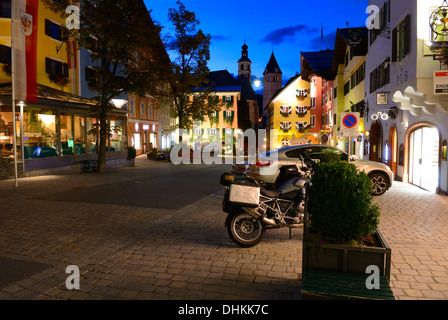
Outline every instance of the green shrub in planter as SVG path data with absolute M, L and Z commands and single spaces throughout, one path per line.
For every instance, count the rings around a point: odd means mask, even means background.
M 363 236 L 367 237 L 373 235 L 378 228 L 380 212 L 377 205 L 372 204 L 371 187 L 371 180 L 365 173 L 358 170 L 356 166 L 344 161 L 330 161 L 326 162 L 321 162 L 312 177 L 309 195 L 309 200 L 311 227 L 319 233 L 323 238 L 331 240 L 338 243 L 346 243 L 352 241 L 359 241 Z
M 127 156 L 127 160 L 132 160 L 136 158 L 136 149 L 133 147 L 128 147 Z

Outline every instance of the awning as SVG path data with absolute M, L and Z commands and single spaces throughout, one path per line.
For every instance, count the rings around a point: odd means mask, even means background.
M 88 110 L 92 106 L 96 105 L 97 102 L 95 100 L 86 98 L 69 93 L 46 86 L 38 84 L 37 86 L 38 98 L 38 104 L 43 104 L 52 105 L 58 107 L 74 107 L 78 109 L 83 109 Z M 0 84 L 0 103 L 4 105 L 11 104 L 11 99 L 12 91 L 11 82 L 6 84 Z M 127 113 L 127 110 L 115 108 L 112 112 L 117 113 Z M 37 105 L 32 103 L 27 103 L 27 105 Z
M 422 111 L 429 115 L 433 115 L 437 106 L 442 109 L 441 105 L 436 103 L 432 103 L 427 100 L 426 94 L 422 93 L 410 86 L 408 86 L 403 92 L 399 91 L 395 92 L 392 98 L 393 101 L 399 104 L 399 109 L 409 111 L 413 115 L 417 117 L 421 116 Z

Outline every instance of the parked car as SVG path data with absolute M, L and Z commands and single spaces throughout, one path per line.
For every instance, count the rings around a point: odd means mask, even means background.
M 300 171 L 303 166 L 303 159 L 309 158 L 316 162 L 320 161 L 326 152 L 330 152 L 338 154 L 343 161 L 348 161 L 348 154 L 337 148 L 325 145 L 300 145 L 298 146 L 289 146 L 260 155 L 256 164 L 239 164 L 233 166 L 233 172 L 238 173 L 243 173 L 256 180 L 261 184 L 269 188 L 274 185 L 278 175 L 280 167 L 286 165 L 296 165 Z M 373 195 L 378 196 L 383 194 L 392 186 L 394 179 L 394 175 L 388 166 L 381 163 L 371 161 L 359 160 L 352 156 L 350 161 L 369 176 L 372 181 L 374 191 Z M 261 167 L 270 167 L 273 174 L 260 174 Z M 277 158 L 276 162 L 271 160 Z

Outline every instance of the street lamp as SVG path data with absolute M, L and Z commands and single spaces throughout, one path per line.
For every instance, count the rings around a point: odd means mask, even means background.
M 111 100 L 113 104 L 114 104 L 116 108 L 121 109 L 128 101 L 124 99 L 113 99 Z

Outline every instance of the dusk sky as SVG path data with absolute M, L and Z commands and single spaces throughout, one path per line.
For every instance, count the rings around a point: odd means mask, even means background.
M 365 26 L 365 22 L 368 17 L 366 10 L 369 0 L 321 0 L 317 1 L 285 0 L 272 1 L 262 0 L 182 0 L 188 10 L 195 13 L 200 22 L 199 26 L 204 32 L 212 35 L 211 52 L 211 58 L 208 64 L 211 71 L 227 69 L 231 74 L 237 74 L 237 62 L 241 56 L 241 48 L 245 40 L 249 48 L 249 57 L 252 62 L 252 75 L 261 78 L 273 50 L 283 74 L 284 82 L 300 71 L 300 52 L 334 48 L 335 33 L 337 28 L 356 27 Z M 169 8 L 178 8 L 175 0 L 145 0 L 148 9 L 152 10 L 151 17 L 164 27 L 163 33 L 169 32 L 172 26 L 167 17 Z M 321 45 L 321 34 L 322 24 L 324 37 Z

